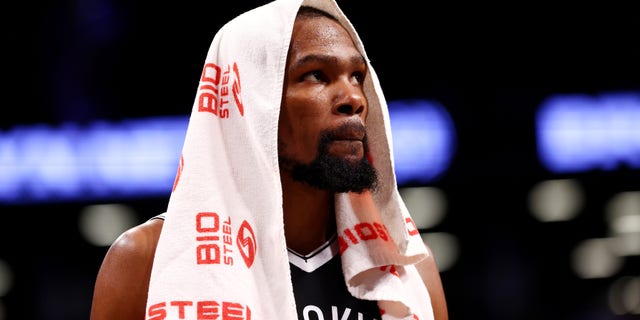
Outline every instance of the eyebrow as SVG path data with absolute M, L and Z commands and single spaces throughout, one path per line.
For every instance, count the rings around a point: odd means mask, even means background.
M 314 62 L 331 63 L 337 64 L 338 58 L 334 56 L 330 55 L 320 54 L 312 54 L 304 56 L 300 59 L 296 60 L 290 67 L 297 68 L 304 65 L 308 63 Z M 350 61 L 355 64 L 362 64 L 366 65 L 366 61 L 362 55 L 358 55 L 350 57 Z

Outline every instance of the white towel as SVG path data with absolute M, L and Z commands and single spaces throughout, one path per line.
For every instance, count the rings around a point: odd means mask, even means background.
M 240 15 L 222 27 L 213 40 L 205 61 L 189 123 L 174 187 L 171 195 L 152 270 L 147 303 L 147 319 L 242 319 L 297 320 L 283 225 L 282 192 L 279 175 L 277 144 L 278 121 L 287 52 L 296 13 L 301 4 L 317 7 L 334 15 L 350 33 L 362 54 L 366 55 L 357 33 L 334 0 L 276 0 Z M 350 292 L 358 298 L 377 300 L 384 319 L 434 319 L 429 296 L 413 264 L 426 257 L 428 253 L 398 192 L 394 173 L 389 118 L 386 102 L 373 68 L 369 65 L 370 75 L 364 83 L 369 103 L 367 130 L 373 161 L 379 175 L 379 189 L 372 193 L 336 195 L 337 226 L 346 283 Z

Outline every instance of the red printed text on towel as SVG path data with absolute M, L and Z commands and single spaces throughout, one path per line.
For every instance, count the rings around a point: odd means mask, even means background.
M 387 272 L 397 277 L 400 277 L 400 275 L 395 265 L 386 266 L 382 266 L 378 268 L 383 272 Z
M 251 310 L 249 306 L 234 302 L 224 301 L 205 300 L 201 301 L 178 300 L 174 301 L 156 303 L 149 306 L 148 311 L 147 320 L 182 319 L 215 320 L 251 320 Z
M 231 216 L 223 217 L 216 212 L 198 212 L 195 218 L 195 226 L 197 247 L 195 256 L 197 265 L 234 265 L 234 257 L 241 257 L 247 268 L 251 268 L 255 258 L 257 250 L 257 241 L 251 225 L 248 221 L 242 220 L 239 224 L 232 220 Z M 236 230 L 234 237 L 234 226 Z
M 231 221 L 231 217 L 226 217 L 223 221 L 218 213 L 214 212 L 199 212 L 196 216 L 195 226 L 197 233 L 196 240 L 198 244 L 196 252 L 196 264 L 218 264 L 233 265 L 233 242 Z
M 244 116 L 244 107 L 241 96 L 241 88 L 240 75 L 237 63 L 225 67 L 217 65 L 213 63 L 206 63 L 201 74 L 200 84 L 197 97 L 198 109 L 199 112 L 208 112 L 220 118 L 230 118 L 229 102 L 234 102 L 240 115 Z
M 351 246 L 356 245 L 361 242 L 379 239 L 387 242 L 389 238 L 386 228 L 383 224 L 376 222 L 371 223 L 367 222 L 355 224 L 353 227 L 344 229 L 338 237 L 339 246 L 341 254 Z
M 406 217 L 405 220 L 405 222 L 407 226 L 407 231 L 410 236 L 419 235 L 420 233 L 420 232 L 412 218 L 408 217 Z

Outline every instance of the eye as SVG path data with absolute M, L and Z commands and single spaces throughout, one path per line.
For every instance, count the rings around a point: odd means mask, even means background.
M 322 72 L 318 70 L 313 70 L 315 71 L 308 72 L 304 74 L 301 78 L 301 81 L 311 81 L 313 82 L 326 81 L 326 77 L 325 76 Z
M 356 83 L 361 84 L 363 84 L 365 77 L 365 73 L 361 72 L 354 72 L 352 75 L 352 77 Z

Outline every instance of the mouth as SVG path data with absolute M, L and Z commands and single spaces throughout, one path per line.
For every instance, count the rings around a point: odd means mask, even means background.
M 328 152 L 333 155 L 354 162 L 361 160 L 364 156 L 365 150 L 364 142 L 366 135 L 365 127 L 360 124 L 347 123 L 331 131 L 327 136 L 328 140 Z
M 366 131 L 364 126 L 360 124 L 347 123 L 330 132 L 329 136 L 329 140 L 334 141 L 344 141 L 359 142 L 363 142 L 366 135 Z

